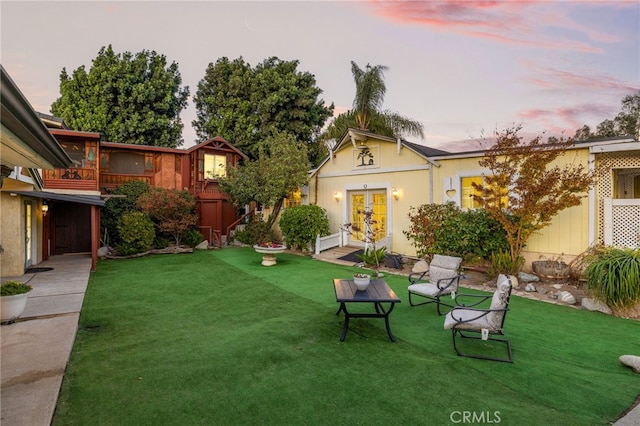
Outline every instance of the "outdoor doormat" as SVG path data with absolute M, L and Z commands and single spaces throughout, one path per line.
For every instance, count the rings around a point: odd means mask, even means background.
M 384 265 L 389 268 L 393 268 L 397 269 L 402 270 L 402 256 L 397 255 L 393 255 L 386 253 L 384 261 Z M 352 262 L 359 263 L 363 261 L 356 255 L 361 255 L 365 252 L 361 249 L 348 254 L 337 259 Z
M 47 267 L 31 267 L 25 270 L 25 274 L 35 273 L 51 271 L 55 268 Z
M 348 254 L 338 258 L 340 260 L 357 263 L 362 261 L 361 259 L 356 256 L 357 255 L 361 255 L 365 252 L 361 249 Z

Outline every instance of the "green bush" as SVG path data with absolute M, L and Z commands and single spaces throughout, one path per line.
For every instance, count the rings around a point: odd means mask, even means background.
M 500 274 L 511 275 L 517 275 L 524 264 L 525 260 L 522 256 L 518 258 L 517 262 L 512 262 L 511 255 L 509 250 L 498 250 L 490 254 L 491 264 L 487 272 L 487 277 L 491 279 L 496 277 Z
M 361 254 L 356 254 L 356 257 L 360 259 L 364 264 L 366 266 L 378 266 L 384 263 L 387 251 L 386 247 L 382 247 L 375 250 L 372 248 L 368 248 Z
M 186 245 L 192 247 L 194 247 L 201 243 L 204 239 L 203 235 L 198 231 L 194 229 L 190 229 L 184 234 L 182 238 L 182 242 Z
M 453 202 L 443 204 L 424 204 L 416 208 L 412 206 L 408 215 L 411 223 L 409 230 L 403 230 L 403 234 L 408 238 L 416 249 L 418 256 L 430 259 L 438 250 L 437 241 L 437 230 L 440 228 L 447 218 L 454 214 L 459 210 Z
M 587 266 L 585 273 L 587 277 L 589 291 L 597 298 L 601 300 L 611 307 L 624 308 L 634 306 L 640 299 L 640 249 L 626 249 L 608 248 Z
M 509 245 L 506 237 L 506 233 L 499 222 L 494 219 L 483 209 L 463 211 L 459 209 L 444 217 L 442 225 L 436 231 L 436 249 L 438 253 L 454 255 L 467 258 L 472 257 L 479 257 L 489 260 L 492 252 L 509 250 Z
M 254 218 L 246 227 L 243 231 L 238 231 L 234 234 L 234 238 L 244 244 L 250 245 L 254 245 L 260 242 L 269 242 L 274 240 L 273 233 L 266 222 L 262 220 L 262 215 L 258 214 Z
M 32 287 L 22 282 L 14 281 L 15 280 L 10 280 L 3 283 L 0 287 L 0 296 L 10 296 L 27 293 L 32 290 Z
M 126 197 L 116 197 L 110 198 L 105 202 L 105 207 L 101 209 L 101 221 L 102 235 L 106 235 L 104 244 L 109 244 L 116 245 L 123 241 L 118 233 L 118 225 L 122 216 L 126 213 L 139 210 L 136 205 L 138 199 L 141 195 L 150 191 L 150 187 L 145 182 L 139 181 L 126 182 L 123 186 L 107 192 L 114 195 L 123 195 Z
M 163 249 L 168 247 L 169 245 L 169 239 L 165 237 L 161 236 L 156 236 L 153 242 L 153 245 L 154 249 Z
M 150 218 L 145 213 L 138 211 L 131 211 L 123 215 L 118 226 L 118 232 L 122 242 L 116 245 L 116 250 L 119 255 L 126 255 L 138 253 L 146 251 L 152 246 L 155 238 L 155 230 L 154 225 Z
M 430 258 L 434 253 L 458 256 L 466 258 L 480 258 L 489 260 L 493 252 L 509 249 L 505 231 L 500 224 L 483 209 L 463 211 L 453 203 L 441 204 L 425 204 L 410 210 L 409 217 L 411 221 L 410 229 L 403 232 L 416 248 L 418 256 Z
M 286 209 L 282 214 L 279 222 L 286 244 L 290 248 L 298 248 L 306 251 L 309 245 L 315 243 L 317 235 L 324 236 L 329 235 L 329 223 L 326 212 L 324 209 L 316 205 L 301 205 Z

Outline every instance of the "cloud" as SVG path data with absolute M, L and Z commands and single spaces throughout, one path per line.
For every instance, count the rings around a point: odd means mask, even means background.
M 591 93 L 595 90 L 603 90 L 614 92 L 616 97 L 631 92 L 637 91 L 640 87 L 632 83 L 623 81 L 610 75 L 597 73 L 593 69 L 583 72 L 577 72 L 545 66 L 538 65 L 532 62 L 526 62 L 525 66 L 532 75 L 528 80 L 540 89 L 574 93 L 577 91 L 582 91 L 587 87 Z
M 502 43 L 549 49 L 557 49 L 596 53 L 604 52 L 599 43 L 612 43 L 622 41 L 617 36 L 599 31 L 592 26 L 584 25 L 572 19 L 570 11 L 577 9 L 589 9 L 589 2 L 505 1 L 453 1 L 391 1 L 369 0 L 367 4 L 381 17 L 402 24 L 412 24 L 425 26 L 434 29 L 477 38 L 483 38 Z M 628 8 L 632 2 L 610 2 L 606 6 L 616 8 Z

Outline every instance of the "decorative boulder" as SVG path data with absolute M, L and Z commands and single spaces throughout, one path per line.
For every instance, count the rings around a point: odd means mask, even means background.
M 567 291 L 560 291 L 558 295 L 558 299 L 562 302 L 567 304 L 572 305 L 576 304 L 576 299 L 574 295 Z
M 205 240 L 203 241 L 195 247 L 195 249 L 202 250 L 207 250 L 208 248 L 208 241 Z
M 640 356 L 628 355 L 622 355 L 619 359 L 622 364 L 626 366 L 631 367 L 636 373 L 640 373 Z
M 521 282 L 525 283 L 538 282 L 540 281 L 540 279 L 537 275 L 530 274 L 523 272 L 519 272 L 518 274 L 518 278 Z
M 585 309 L 591 311 L 596 311 L 604 313 L 610 315 L 612 314 L 612 310 L 604 303 L 600 301 L 584 297 L 581 302 L 581 306 Z
M 525 292 L 535 292 L 537 291 L 535 286 L 531 283 L 528 283 L 525 287 Z

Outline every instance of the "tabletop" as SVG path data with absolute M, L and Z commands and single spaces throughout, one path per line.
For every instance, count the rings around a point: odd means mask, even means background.
M 397 303 L 402 301 L 396 294 L 387 284 L 384 280 L 378 279 L 371 279 L 371 283 L 365 291 L 358 291 L 352 279 L 346 280 L 338 278 L 334 280 L 334 286 L 337 302 L 370 302 L 377 303 L 386 302 Z

